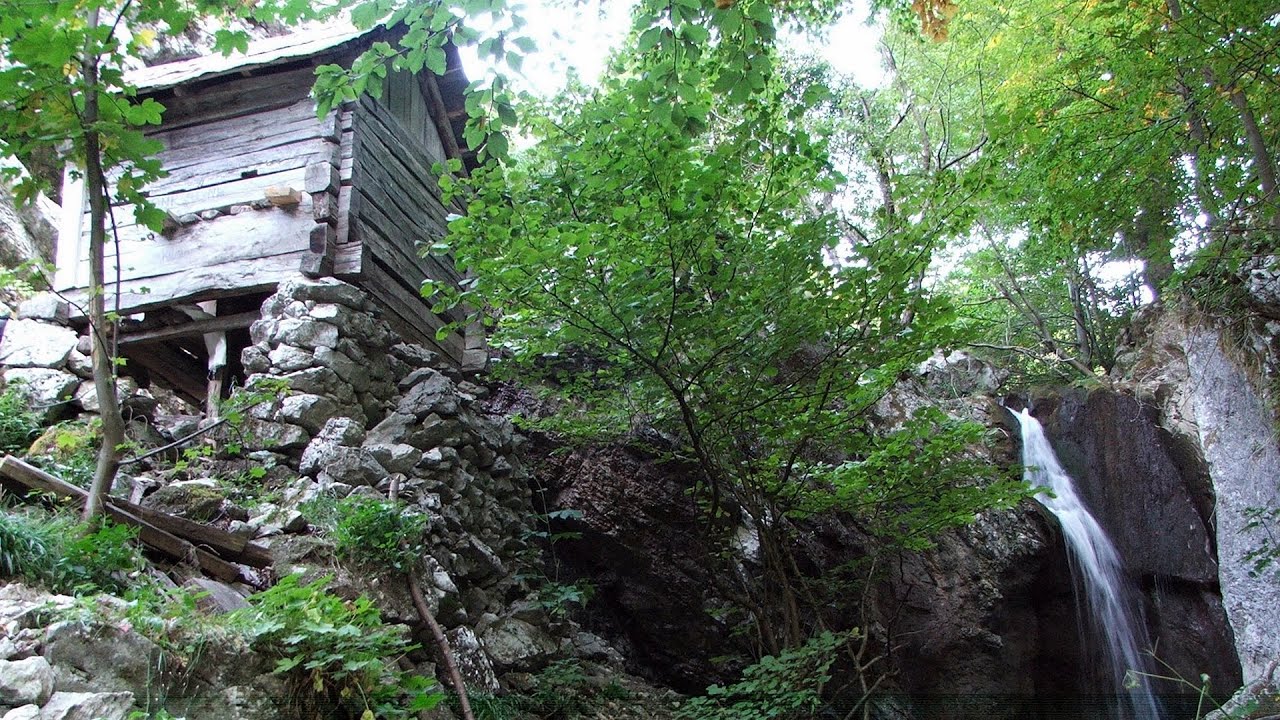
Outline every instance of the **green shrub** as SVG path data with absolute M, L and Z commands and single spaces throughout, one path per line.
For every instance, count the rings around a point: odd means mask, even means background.
M 425 550 L 423 542 L 427 519 L 424 515 L 407 511 L 403 505 L 394 502 L 361 496 L 352 496 L 338 502 L 338 519 L 334 532 L 338 553 L 354 561 L 406 572 Z
M 17 383 L 6 386 L 0 397 L 0 454 L 17 454 L 24 453 L 32 441 L 38 436 L 41 424 L 39 415 L 32 411 L 30 400 Z
M 676 720 L 778 720 L 811 717 L 820 704 L 822 688 L 830 678 L 829 671 L 837 650 L 845 641 L 845 637 L 825 632 L 816 636 L 800 647 L 782 652 L 778 657 L 768 656 L 744 670 L 742 681 L 726 687 L 715 685 L 708 687 L 706 696 L 689 699 L 675 714 Z
M 252 648 L 276 660 L 275 672 L 287 676 L 305 696 L 312 710 L 340 710 L 338 717 L 396 719 L 414 717 L 418 712 L 435 706 L 443 695 L 433 687 L 435 680 L 402 672 L 396 666 L 398 659 L 416 647 L 407 638 L 404 626 L 385 626 L 373 604 L 365 597 L 348 602 L 326 591 L 327 577 L 305 585 L 295 573 L 281 580 L 277 585 L 250 598 L 251 608 L 236 612 L 237 619 L 243 622 Z

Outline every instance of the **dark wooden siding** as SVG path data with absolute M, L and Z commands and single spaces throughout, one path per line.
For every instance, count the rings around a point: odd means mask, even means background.
M 424 109 L 416 131 L 410 130 L 395 115 L 387 97 L 382 102 L 363 97 L 355 106 L 352 119 L 353 146 L 352 150 L 349 241 L 361 244 L 360 283 L 386 307 L 388 320 L 410 338 L 437 348 L 451 361 L 461 365 L 466 346 L 463 335 L 456 331 L 439 340 L 434 333 L 448 322 L 459 319 L 455 314 L 435 316 L 418 292 L 425 279 L 457 284 L 462 279 L 449 258 L 423 257 L 419 250 L 445 236 L 447 210 L 431 167 L 434 160 L 425 140 L 425 131 L 434 129 Z

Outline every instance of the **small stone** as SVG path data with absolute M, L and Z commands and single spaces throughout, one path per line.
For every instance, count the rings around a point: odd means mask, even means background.
M 87 354 L 80 353 L 78 349 L 74 349 L 68 356 L 67 369 L 78 377 L 88 379 L 92 378 L 93 373 L 92 360 Z
M 215 219 L 222 215 L 221 211 L 217 209 L 209 209 L 199 213 L 199 217 L 203 220 L 210 221 Z

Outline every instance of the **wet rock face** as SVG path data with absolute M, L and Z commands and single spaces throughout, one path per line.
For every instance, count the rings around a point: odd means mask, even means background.
M 1076 481 L 1083 498 L 1116 545 L 1128 570 L 1135 575 L 1174 578 L 1195 583 L 1216 583 L 1217 570 L 1207 518 L 1199 510 L 1208 505 L 1204 494 L 1209 487 L 1202 464 L 1190 462 L 1173 437 L 1156 424 L 1155 411 L 1131 397 L 1099 389 L 1090 393 L 1077 392 L 1062 396 L 1057 408 L 1045 420 L 1045 429 L 1062 463 Z
M 552 532 L 580 532 L 580 538 L 557 542 L 554 551 L 570 579 L 587 578 L 596 588 L 583 625 L 613 641 L 632 663 L 631 671 L 656 678 L 682 692 L 700 692 L 719 675 L 711 658 L 737 651 L 729 628 L 708 613 L 715 591 L 715 574 L 722 565 L 707 542 L 697 512 L 685 490 L 693 483 L 691 477 L 678 468 L 662 466 L 638 450 L 612 447 L 581 449 L 567 455 L 547 457 L 538 472 L 547 485 L 550 507 L 578 510 L 582 518 L 553 525 Z
M 1232 647 L 1232 637 L 1218 588 L 1218 565 L 1210 514 L 1212 497 L 1206 468 L 1192 447 L 1157 424 L 1157 411 L 1129 396 L 1102 389 L 1087 393 L 1079 391 L 1037 401 L 1037 412 L 1063 465 L 1072 476 L 1086 504 L 1114 542 L 1131 577 L 1142 592 L 1147 625 L 1160 657 L 1185 677 L 1194 678 L 1204 671 L 1212 674 L 1216 691 L 1227 692 L 1240 682 L 1239 665 Z

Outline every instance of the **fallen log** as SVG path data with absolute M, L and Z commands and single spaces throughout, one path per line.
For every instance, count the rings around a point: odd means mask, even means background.
M 167 556 L 197 565 L 204 572 L 218 579 L 230 582 L 239 579 L 241 570 L 239 566 L 204 547 L 218 550 L 236 560 L 255 567 L 270 566 L 270 556 L 266 549 L 241 537 L 196 522 L 162 513 L 118 498 L 108 498 L 103 508 L 114 521 L 136 527 L 140 541 Z M 88 492 L 12 456 L 5 456 L 0 462 L 0 474 L 31 489 L 50 493 L 82 503 L 87 500 Z

